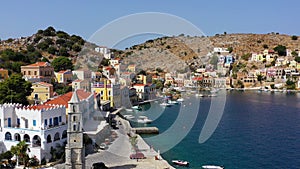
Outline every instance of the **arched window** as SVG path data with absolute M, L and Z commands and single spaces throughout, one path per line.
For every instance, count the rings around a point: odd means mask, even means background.
M 62 134 L 62 138 L 61 136 L 62 139 L 67 138 L 67 131 L 65 129 Z
M 77 127 L 76 129 L 76 124 L 73 124 L 73 131 L 76 131 Z
M 56 132 L 54 136 L 54 141 L 60 140 L 60 137 L 58 132 Z
M 20 134 L 16 133 L 14 136 L 14 141 L 21 141 L 21 139 Z
M 47 143 L 51 143 L 52 142 L 50 133 L 47 137 Z
M 36 134 L 33 138 L 32 142 L 33 144 L 32 143 L 33 147 L 40 147 L 41 145 L 41 138 L 37 135 Z
M 30 136 L 27 134 L 26 133 L 23 137 L 23 140 L 26 142 L 30 142 Z
M 12 140 L 11 133 L 10 132 L 6 132 L 5 135 L 5 140 Z

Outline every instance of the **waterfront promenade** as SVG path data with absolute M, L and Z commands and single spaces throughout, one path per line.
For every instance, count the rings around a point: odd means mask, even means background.
M 175 169 L 169 165 L 167 161 L 163 160 L 155 160 L 155 156 L 159 154 L 155 150 L 151 149 L 149 145 L 138 135 L 138 140 L 137 145 L 140 151 L 145 155 L 146 159 L 142 159 L 136 160 L 129 158 L 130 154 L 134 153 L 130 142 L 127 133 L 131 132 L 132 129 L 129 122 L 119 117 L 116 117 L 116 121 L 120 121 L 121 125 L 118 125 L 118 129 L 114 130 L 117 134 L 117 138 L 110 144 L 107 150 L 98 150 L 100 151 L 86 156 L 86 169 L 91 168 L 92 164 L 97 162 L 101 162 L 105 163 L 105 165 L 111 169 L 168 169 Z M 63 169 L 65 167 L 63 163 L 55 166 L 55 168 L 59 169 Z

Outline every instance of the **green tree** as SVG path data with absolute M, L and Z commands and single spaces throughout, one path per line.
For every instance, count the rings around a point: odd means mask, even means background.
M 63 48 L 60 48 L 59 53 L 59 55 L 64 56 L 69 56 L 69 54 L 66 48 L 65 47 L 61 47 Z
M 77 44 L 75 44 L 72 46 L 72 50 L 76 52 L 80 52 L 81 50 L 81 46 Z
M 295 57 L 295 61 L 298 63 L 300 63 L 300 57 Z
M 29 146 L 28 145 L 25 141 L 23 141 L 19 142 L 16 146 L 12 146 L 10 152 L 11 150 L 12 154 L 16 155 L 17 159 L 17 165 L 19 165 L 19 161 L 21 161 L 25 166 L 26 168 L 29 158 L 27 152 Z
M 47 50 L 48 53 L 54 55 L 55 55 L 57 51 L 56 47 L 52 46 L 50 46 Z
M 32 45 L 28 45 L 27 47 L 27 51 L 30 52 L 34 52 L 35 50 L 34 46 Z
M 298 55 L 299 54 L 295 51 L 292 51 L 291 54 L 292 56 L 297 57 Z
M 66 70 L 68 69 L 73 70 L 73 66 L 72 61 L 67 57 L 61 56 L 56 58 L 52 61 L 51 65 L 55 68 L 53 69 L 57 72 L 61 70 Z
M 48 43 L 44 41 L 42 42 L 41 42 L 37 45 L 37 49 L 38 48 L 44 51 L 45 50 L 49 47 Z
M 243 55 L 242 56 L 241 58 L 246 61 L 248 61 L 251 56 L 251 55 L 252 54 L 248 53 Z
M 19 103 L 27 105 L 28 103 L 27 96 L 29 96 L 31 94 L 32 90 L 32 86 L 31 82 L 26 81 L 23 79 L 21 74 L 12 74 L 9 78 L 0 83 L 0 104 L 12 102 L 15 103 Z
M 146 76 L 147 75 L 145 70 L 141 70 L 137 75 L 145 75 Z
M 129 138 L 129 140 L 133 149 L 137 154 L 138 151 L 138 145 L 137 147 L 138 140 L 138 136 L 136 135 L 132 136 Z
M 263 78 L 263 77 L 260 73 L 258 76 L 257 74 L 257 79 L 260 83 L 261 85 Z
M 297 40 L 299 38 L 295 35 L 294 35 L 290 38 L 293 40 Z
M 287 46 L 279 45 L 275 47 L 274 50 L 275 51 L 277 52 L 279 56 L 286 56 L 286 47 Z
M 233 48 L 232 47 L 228 47 L 228 49 L 226 49 L 230 52 L 228 53 L 231 53 L 233 52 Z
M 56 33 L 55 29 L 51 26 L 48 27 L 48 28 L 43 31 L 43 35 L 46 36 L 55 36 L 56 34 Z
M 217 67 L 218 59 L 218 56 L 217 55 L 213 55 L 210 60 L 210 64 L 212 64 L 216 70 Z

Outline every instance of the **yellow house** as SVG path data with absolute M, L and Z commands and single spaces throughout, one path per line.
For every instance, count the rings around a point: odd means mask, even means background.
M 147 84 L 152 83 L 152 76 L 150 75 L 144 76 L 146 75 L 137 75 L 137 80 L 141 82 L 143 84 Z
M 1 68 L 0 71 L 0 80 L 4 79 L 4 80 L 8 78 L 8 70 Z
M 28 95 L 28 99 L 30 100 L 33 100 L 42 102 L 46 101 L 51 98 L 53 97 L 53 85 L 45 82 L 35 82 L 37 83 L 33 83 L 32 86 L 33 91 L 29 97 Z
M 58 83 L 64 83 L 64 84 L 72 82 L 72 76 L 73 78 L 72 71 L 70 70 L 62 70 L 64 71 L 60 71 L 56 73 L 55 71 L 55 75 Z
M 51 81 L 54 76 L 54 68 L 49 64 L 51 63 L 45 62 L 36 62 L 36 63 L 25 66 L 21 66 L 21 73 L 23 74 L 23 78 L 28 81 L 35 82 L 40 82 L 40 81 L 44 82 L 51 83 Z
M 112 84 L 110 80 L 103 78 L 99 81 L 101 82 L 96 82 L 92 84 L 92 86 L 91 91 L 97 94 L 100 94 L 100 97 L 101 101 L 110 101 L 111 107 L 120 107 L 121 105 L 121 99 L 120 84 Z

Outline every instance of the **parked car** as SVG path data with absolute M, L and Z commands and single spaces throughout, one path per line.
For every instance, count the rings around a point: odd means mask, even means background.
M 134 153 L 130 155 L 130 159 L 145 159 L 146 158 L 143 153 L 139 152 L 135 153 Z
M 94 163 L 91 168 L 92 169 L 108 169 L 107 165 L 106 167 L 105 164 L 102 162 L 97 162 L 99 163 Z

